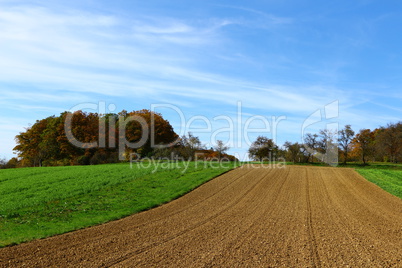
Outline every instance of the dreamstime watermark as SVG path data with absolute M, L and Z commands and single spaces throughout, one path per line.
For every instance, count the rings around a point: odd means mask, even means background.
M 173 159 L 180 163 L 185 161 L 175 156 L 155 159 L 142 157 L 138 152 L 140 148 L 147 144 L 154 149 L 161 149 L 170 147 L 178 142 L 181 137 L 190 132 L 205 133 L 209 136 L 209 145 L 215 144 L 219 137 L 225 136 L 229 139 L 223 144 L 233 150 L 248 148 L 253 144 L 252 140 L 257 135 L 270 136 L 275 144 L 279 135 L 280 123 L 287 120 L 287 116 L 273 116 L 251 115 L 243 112 L 242 102 L 238 101 L 235 116 L 220 115 L 210 118 L 204 115 L 195 115 L 188 118 L 180 107 L 170 104 L 152 104 L 149 111 L 151 116 L 150 121 L 146 121 L 143 117 L 137 114 L 114 114 L 117 105 L 111 104 L 107 105 L 104 101 L 94 103 L 81 103 L 71 108 L 65 119 L 64 129 L 69 142 L 76 147 L 85 149 L 94 148 L 110 148 L 117 149 L 119 160 L 130 160 L 131 165 L 134 161 L 138 165 L 151 165 L 161 166 L 171 164 Z M 89 111 L 100 115 L 98 141 L 87 142 L 81 141 L 74 136 L 74 111 Z M 175 118 L 175 125 L 179 126 L 178 139 L 169 144 L 156 144 L 156 131 L 155 116 L 160 110 L 169 111 Z M 302 141 L 307 128 L 319 122 L 336 119 L 339 115 L 339 102 L 335 101 L 314 112 L 302 122 L 301 133 Z M 316 148 L 311 148 L 305 145 L 307 152 L 331 165 L 337 164 L 338 148 L 333 141 L 328 140 L 325 152 L 317 152 Z M 270 167 L 284 167 L 285 159 L 278 159 L 274 156 L 270 155 L 261 162 Z M 133 142 L 127 138 L 129 124 L 135 124 L 141 133 L 141 137 Z M 210 164 L 225 165 L 229 162 L 221 159 L 209 159 Z M 338 122 L 333 122 L 326 125 L 327 129 L 338 130 Z M 245 155 L 241 156 L 235 152 L 235 157 L 241 161 L 249 160 Z

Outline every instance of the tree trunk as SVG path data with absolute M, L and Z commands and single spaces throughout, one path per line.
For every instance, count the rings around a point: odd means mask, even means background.
M 345 149 L 344 156 L 344 160 L 343 164 L 346 165 L 347 165 L 347 157 L 348 153 Z

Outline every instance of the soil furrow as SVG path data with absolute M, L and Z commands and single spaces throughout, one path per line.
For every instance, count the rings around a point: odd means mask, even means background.
M 351 169 L 296 166 L 291 166 L 281 169 L 260 168 L 246 165 L 214 179 L 201 186 L 190 193 L 167 204 L 120 220 L 70 233 L 19 245 L 0 249 L 0 267 L 210 267 L 214 266 L 229 267 L 402 267 L 402 201 L 367 181 Z
M 307 212 L 306 223 L 308 231 L 308 238 L 310 246 L 310 249 L 312 261 L 312 266 L 315 267 L 321 267 L 321 264 L 316 241 L 316 237 L 314 233 L 312 215 L 311 201 L 310 192 L 310 185 L 311 181 L 309 180 L 309 176 L 306 176 L 306 194 Z
M 215 214 L 211 215 L 207 218 L 197 223 L 174 235 L 167 238 L 162 241 L 155 242 L 154 244 L 150 245 L 145 248 L 137 250 L 134 252 L 130 252 L 125 255 L 105 264 L 105 266 L 110 267 L 115 265 L 128 259 L 149 249 L 157 247 L 166 243 L 192 231 L 202 226 L 223 214 L 235 206 L 241 204 L 240 201 L 246 197 L 250 192 L 255 189 L 268 174 L 262 174 L 260 179 L 252 185 L 252 187 L 247 190 L 243 195 L 239 196 L 236 200 L 232 200 L 228 205 L 224 206 Z

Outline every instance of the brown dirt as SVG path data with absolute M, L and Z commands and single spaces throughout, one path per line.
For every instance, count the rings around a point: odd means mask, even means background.
M 0 249 L 0 267 L 7 267 L 205 267 L 216 266 L 237 267 L 338 267 L 342 266 L 363 267 L 402 267 L 402 200 L 391 195 L 367 181 L 351 169 L 292 166 L 281 169 L 271 169 L 246 166 L 223 175 L 207 183 L 181 198 L 157 208 L 106 224 L 16 246 Z

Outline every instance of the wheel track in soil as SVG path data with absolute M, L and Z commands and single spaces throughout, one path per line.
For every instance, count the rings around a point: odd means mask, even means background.
M 347 230 L 351 228 L 344 223 L 336 212 L 331 214 L 327 211 L 326 210 L 327 217 L 332 218 L 332 222 L 333 222 L 337 225 L 337 229 L 342 233 L 344 237 L 348 237 L 347 238 L 353 246 L 353 247 L 350 248 L 354 251 L 354 254 L 359 254 L 359 252 L 362 253 L 358 250 L 358 246 L 353 244 L 353 238 L 351 234 L 348 232 L 344 230 Z M 329 197 L 329 193 L 327 187 L 323 187 L 324 191 L 324 195 Z M 369 256 L 370 254 L 366 247 L 363 247 L 364 253 L 365 251 L 366 256 Z M 329 203 L 333 204 L 335 202 L 333 201 Z M 324 184 L 325 186 L 325 182 L 323 180 Z M 333 212 L 335 211 L 334 209 Z
M 342 234 L 337 236 L 346 238 L 348 240 L 347 244 L 350 245 L 349 249 L 355 252 L 352 256 L 359 256 L 360 260 L 356 259 L 360 266 L 373 267 L 386 267 L 383 262 L 379 261 L 372 250 L 376 242 L 376 238 L 366 234 L 375 234 L 376 230 L 371 227 L 380 225 L 384 215 L 399 227 L 395 226 L 399 231 L 399 237 L 401 237 L 402 225 L 400 221 L 400 217 L 402 209 L 394 210 L 390 213 L 388 206 L 379 206 L 379 201 L 383 201 L 387 199 L 377 199 L 369 195 L 362 195 L 358 188 L 351 185 L 354 180 L 350 180 L 348 175 L 342 174 L 337 177 L 344 190 L 339 192 L 344 194 L 344 199 L 353 197 L 353 202 L 348 202 L 356 207 L 367 208 L 371 212 L 364 215 L 370 215 L 369 222 L 374 222 L 374 224 L 367 224 L 367 221 L 353 217 L 344 217 L 347 206 L 345 204 L 341 205 L 339 201 L 334 198 L 333 191 L 328 190 L 328 179 L 321 182 L 324 184 L 322 196 L 328 197 L 326 199 L 322 198 L 327 204 L 327 210 L 323 210 L 326 214 L 337 227 L 337 231 Z M 396 249 L 400 249 L 401 243 L 396 243 L 397 240 L 387 240 L 388 254 L 392 252 L 395 256 L 402 255 L 401 251 Z M 369 183 L 367 184 L 371 189 L 380 190 L 374 184 Z M 360 178 L 360 174 L 352 170 L 353 175 Z M 359 230 L 361 224 L 365 225 L 365 231 Z M 379 191 L 374 191 L 374 193 L 386 193 L 381 190 Z M 381 220 L 377 221 L 378 215 L 380 215 Z M 321 176 L 329 176 L 329 174 L 321 174 Z M 364 194 L 370 193 L 368 191 L 364 191 Z M 349 265 L 347 262 L 341 265 Z M 329 186 L 335 187 L 331 183 Z M 357 195 L 361 198 L 356 199 Z M 376 225 L 374 220 L 376 220 Z
M 226 245 L 224 250 L 228 251 L 232 248 L 233 248 L 235 244 L 241 243 L 242 239 L 241 240 L 242 236 L 244 238 L 249 231 L 259 222 L 262 217 L 267 215 L 271 213 L 275 208 L 275 206 L 265 206 L 263 211 L 260 212 L 259 215 L 256 220 L 252 221 L 251 224 L 248 225 L 245 230 L 241 232 L 238 238 L 232 241 Z M 275 197 L 272 198 L 275 199 L 278 196 L 282 190 L 286 180 L 286 177 L 285 179 L 281 184 L 278 191 L 274 193 Z M 212 260 L 206 263 L 205 263 L 204 267 L 212 267 L 215 260 L 216 260 L 217 256 L 215 256 Z M 257 208 L 254 210 L 258 210 Z M 276 203 L 272 204 L 273 205 Z
M 303 215 L 297 215 L 300 221 L 296 222 L 292 218 L 296 217 L 292 211 L 287 211 L 283 210 L 283 205 L 288 201 L 295 201 L 291 204 L 298 203 L 307 204 L 306 196 L 300 195 L 294 195 L 295 181 L 290 179 L 295 176 L 294 168 L 292 174 L 288 172 L 282 172 L 281 177 L 283 181 L 280 187 L 272 195 L 272 200 L 266 198 L 262 208 L 264 208 L 259 217 L 257 217 L 246 231 L 239 235 L 240 239 L 234 243 L 228 245 L 225 249 L 228 253 L 245 245 L 254 243 L 258 245 L 255 241 L 265 240 L 270 242 L 269 244 L 265 244 L 261 252 L 251 252 L 241 255 L 259 255 L 256 264 L 265 267 L 273 267 L 277 266 L 292 267 L 301 265 L 298 261 L 288 257 L 284 260 L 278 261 L 282 256 L 287 254 L 288 249 L 294 241 L 294 235 L 298 236 L 304 232 L 307 234 L 307 229 L 303 231 L 307 217 L 306 213 L 307 209 L 304 205 L 299 208 Z M 231 264 L 236 266 L 239 262 L 248 265 L 243 257 L 236 257 L 236 261 Z M 310 264 L 312 258 L 309 251 L 303 262 Z M 258 260 L 266 256 L 271 256 L 274 252 L 276 259 L 273 258 L 263 261 Z M 277 232 L 277 225 L 288 229 Z M 217 265 L 230 267 L 232 265 L 226 265 L 223 261 Z M 270 228 L 265 226 L 272 226 L 276 228 L 270 231 Z M 300 184 L 295 187 L 301 189 Z M 274 240 L 271 244 L 271 238 Z M 296 181 L 300 183 L 300 179 Z
M 115 265 L 128 259 L 133 256 L 141 253 L 145 251 L 159 246 L 172 240 L 176 239 L 185 234 L 195 229 L 200 227 L 215 218 L 221 215 L 226 211 L 239 204 L 239 202 L 247 196 L 253 189 L 257 187 L 259 183 L 268 175 L 263 175 L 260 180 L 256 183 L 242 195 L 237 199 L 231 202 L 230 204 L 223 208 L 215 214 L 210 216 L 209 217 L 174 235 L 164 239 L 146 247 L 127 254 L 111 262 L 106 263 L 102 265 L 107 267 L 111 267 Z
M 263 180 L 268 176 L 265 175 L 252 186 L 252 189 L 248 190 L 246 194 L 242 194 L 242 200 L 244 199 L 250 194 L 251 190 L 263 188 L 262 182 L 267 180 Z M 221 212 L 219 216 L 221 216 L 224 214 L 230 214 L 232 209 L 236 207 L 240 206 L 240 202 L 236 202 L 235 206 L 233 206 L 225 207 Z M 256 195 L 253 195 L 249 198 L 248 203 L 257 203 L 261 200 L 263 196 L 259 196 L 255 194 Z M 256 211 L 260 208 L 256 206 L 255 207 L 251 207 L 252 212 L 247 214 L 250 216 L 254 215 L 254 214 L 258 216 L 261 212 Z M 220 229 L 221 234 L 222 232 L 222 236 L 229 231 L 231 230 L 226 226 Z M 276 184 L 279 185 L 279 190 L 284 183 L 284 181 L 280 180 L 277 180 Z M 206 262 L 201 266 L 207 267 L 212 264 L 213 260 Z M 210 224 L 212 227 L 213 225 L 210 220 L 203 223 L 206 224 Z M 272 195 L 273 197 L 279 193 L 275 192 L 274 191 Z M 141 263 L 136 265 L 141 266 L 146 265 L 142 263 Z M 196 230 L 196 228 L 189 230 L 189 232 Z M 130 264 L 124 264 L 126 265 L 122 265 L 122 267 L 128 266 Z M 184 235 L 192 236 L 187 233 L 183 234 Z M 244 221 L 243 223 L 242 221 L 242 228 L 245 224 Z M 197 234 L 194 234 L 194 237 L 197 237 Z M 215 219 L 218 217 L 214 217 L 211 219 Z M 164 249 L 160 249 L 161 252 Z M 119 263 L 115 263 L 116 266 Z M 200 227 L 202 226 L 198 226 L 196 227 Z M 241 209 L 238 210 L 241 211 Z M 270 174 L 273 175 L 275 174 Z M 258 188 L 256 187 L 259 186 Z M 253 213 L 256 212 L 258 213 Z M 218 243 L 220 242 L 219 240 Z
M 292 166 L 281 169 L 272 169 L 244 166 L 211 180 L 188 194 L 160 207 L 116 221 L 66 234 L 6 248 L 0 249 L 0 267 L 144 267 L 208 267 L 215 266 L 292 267 L 296 266 L 311 267 L 355 266 L 364 267 L 402 267 L 402 201 L 365 180 L 352 169 Z
M 308 180 L 308 176 L 306 176 L 307 181 L 306 184 L 306 194 L 307 214 L 306 221 L 308 232 L 308 240 L 310 245 L 310 249 L 312 260 L 312 266 L 315 267 L 320 267 L 321 263 L 317 247 L 316 238 L 314 232 L 312 216 L 311 198 L 310 195 L 310 180 Z

